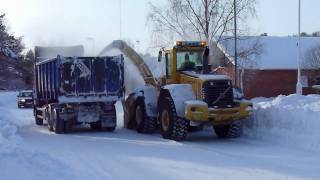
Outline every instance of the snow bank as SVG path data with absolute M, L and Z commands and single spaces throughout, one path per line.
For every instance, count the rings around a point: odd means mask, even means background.
M 69 167 L 67 165 L 46 153 L 29 151 L 25 150 L 23 146 L 23 138 L 19 134 L 19 129 L 28 128 L 27 125 L 33 124 L 33 117 L 31 109 L 18 109 L 16 102 L 17 92 L 0 92 L 0 159 L 1 179 L 43 179 L 43 178 L 51 180 L 56 179 L 75 179 L 73 174 L 68 172 Z
M 21 109 L 21 111 L 17 111 L 16 100 L 14 99 L 17 95 L 19 93 L 15 92 L 1 92 L 0 95 L 0 153 L 12 151 L 16 145 L 16 144 L 20 142 L 20 137 L 17 135 L 18 129 L 21 126 L 27 125 L 32 123 L 32 119 L 30 118 L 25 118 L 26 116 L 31 117 L 32 117 L 32 112 L 30 112 L 30 110 L 25 109 Z
M 274 98 L 257 98 L 252 100 L 254 104 L 254 111 L 252 119 L 247 125 L 248 129 L 244 132 L 250 136 L 278 142 L 293 145 L 305 149 L 316 151 L 320 151 L 320 95 L 314 95 L 305 96 L 295 95 L 290 95 L 288 96 L 281 96 Z

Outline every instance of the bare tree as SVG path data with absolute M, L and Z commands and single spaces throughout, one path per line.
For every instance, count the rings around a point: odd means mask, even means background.
M 320 69 L 320 44 L 317 45 L 307 50 L 304 56 L 303 61 L 303 65 L 305 68 Z
M 172 43 L 173 38 L 174 39 L 190 40 L 189 39 L 205 40 L 208 42 L 214 42 L 218 43 L 224 35 L 225 36 L 232 35 L 234 31 L 233 24 L 234 7 L 233 0 L 167 0 L 167 4 L 163 6 L 155 5 L 150 2 L 150 12 L 148 16 L 148 21 L 151 25 L 153 33 L 153 39 L 158 46 L 162 46 L 165 44 Z M 241 31 L 247 30 L 245 23 L 248 16 L 255 14 L 255 6 L 256 0 L 236 0 L 238 23 L 243 25 L 237 30 L 241 35 Z

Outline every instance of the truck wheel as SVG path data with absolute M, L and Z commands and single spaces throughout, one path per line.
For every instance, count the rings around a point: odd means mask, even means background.
M 66 133 L 67 134 L 72 133 L 73 129 L 73 119 L 68 119 L 70 120 L 64 121 L 64 133 Z
M 240 137 L 240 136 L 242 132 L 242 121 L 236 121 L 229 125 L 218 125 L 214 126 L 215 134 L 216 132 L 217 137 L 222 138 L 235 138 Z
M 186 120 L 177 116 L 174 103 L 171 97 L 165 97 L 161 99 L 159 113 L 159 120 L 161 129 L 161 133 L 163 137 L 163 138 L 168 139 L 177 140 L 175 141 L 180 141 L 185 139 L 187 134 L 189 122 Z
M 53 116 L 52 120 L 53 130 L 56 134 L 62 134 L 64 130 L 64 123 L 63 119 L 60 119 L 59 114 L 57 111 L 57 109 L 53 109 Z
M 93 130 L 101 130 L 102 128 L 101 121 L 96 121 L 98 122 L 94 122 L 90 123 L 90 128 Z
M 39 114 L 37 110 L 35 108 L 34 112 L 35 120 L 36 125 L 41 126 L 43 125 L 43 119 L 42 119 L 36 116 L 40 115 Z
M 52 118 L 52 112 L 50 108 L 48 112 L 47 110 L 45 113 L 45 118 L 47 122 L 47 124 L 49 131 L 53 131 Z
M 149 134 L 153 133 L 156 129 L 156 120 L 147 116 L 145 106 L 145 104 L 142 98 L 138 98 L 136 102 L 135 114 L 136 128 L 137 132 L 142 133 Z

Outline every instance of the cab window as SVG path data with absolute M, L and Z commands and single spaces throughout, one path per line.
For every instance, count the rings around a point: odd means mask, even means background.
M 180 71 L 189 71 L 196 70 L 196 67 L 202 66 L 202 61 L 203 55 L 202 51 L 191 51 L 193 52 L 187 51 L 181 51 L 177 52 L 177 70 Z

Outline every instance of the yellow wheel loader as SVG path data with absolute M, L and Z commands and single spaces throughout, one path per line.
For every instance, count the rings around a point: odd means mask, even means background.
M 104 49 L 101 54 L 111 48 L 117 48 L 132 61 L 138 68 L 145 81 L 145 86 L 136 89 L 128 95 L 124 103 L 124 127 L 130 129 L 134 129 L 140 133 L 153 133 L 159 127 L 163 138 L 180 141 L 185 139 L 188 132 L 193 127 L 201 127 L 205 125 L 212 126 L 217 136 L 222 138 L 227 137 L 239 137 L 242 130 L 242 121 L 250 115 L 252 111 L 252 103 L 237 100 L 231 80 L 228 76 L 212 74 L 210 71 L 211 67 L 208 61 L 209 51 L 206 42 L 190 41 L 177 41 L 173 47 L 169 48 L 162 48 L 159 52 L 158 61 L 165 63 L 165 74 L 159 79 L 154 78 L 151 71 L 140 56 L 123 41 L 115 41 Z

